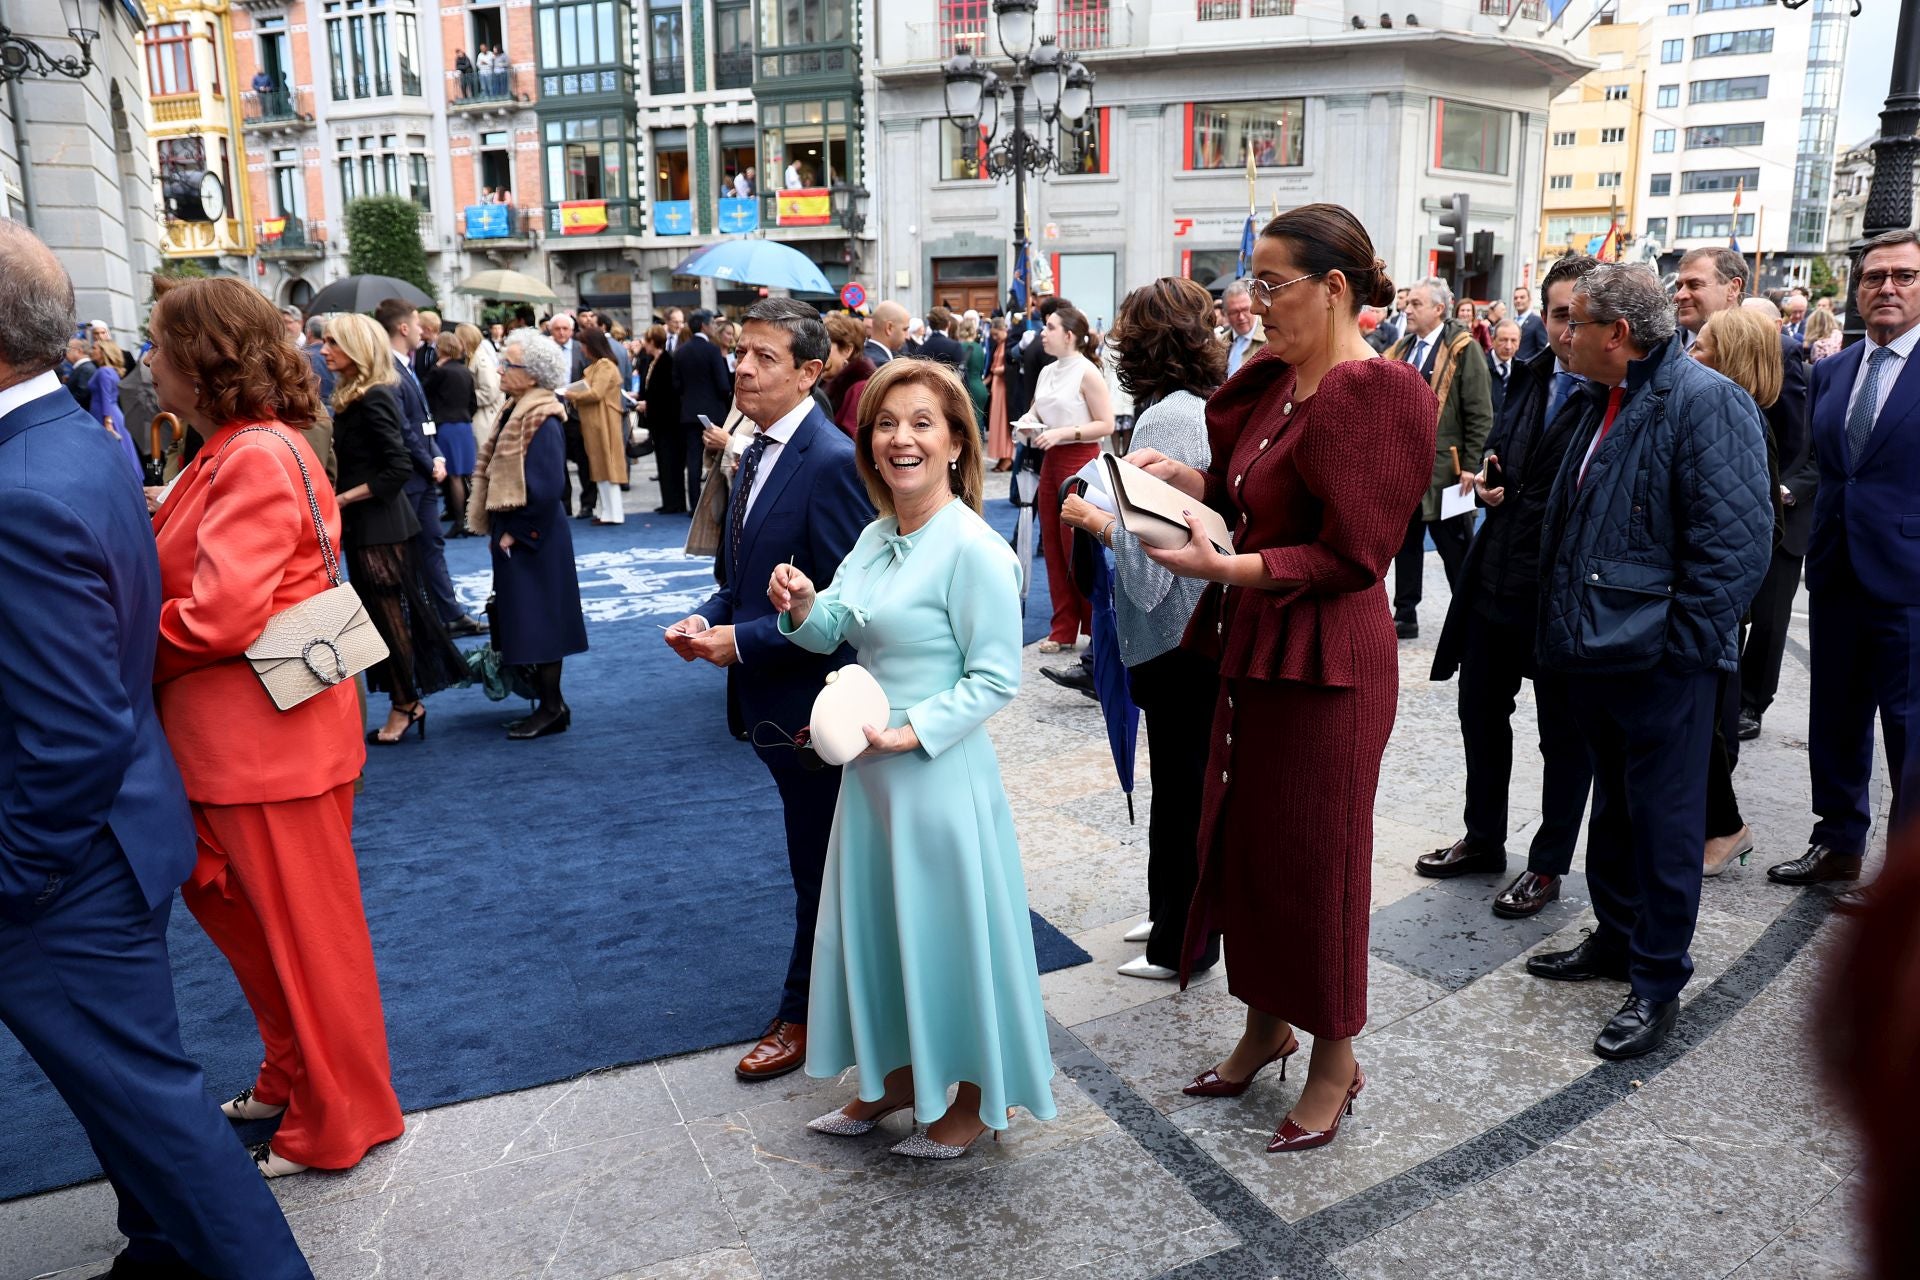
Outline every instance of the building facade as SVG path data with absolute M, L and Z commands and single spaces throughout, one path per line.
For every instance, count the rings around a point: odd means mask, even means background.
M 59 257 L 73 279 L 81 319 L 105 321 L 122 344 L 133 344 L 150 294 L 149 276 L 157 264 L 153 158 L 147 134 L 145 88 L 140 37 L 146 14 L 131 0 L 86 0 L 86 25 L 99 33 L 90 50 L 95 65 L 82 77 L 24 75 L 0 90 L 0 179 L 6 215 L 30 225 Z M 0 0 L 0 17 L 15 36 L 32 40 L 56 58 L 79 54 L 66 29 L 70 8 L 37 0 Z
M 1382 28 L 1378 4 L 1308 0 L 1196 0 L 1156 0 L 1124 6 L 1101 0 L 1058 0 L 1042 7 L 1038 26 L 1097 74 L 1088 126 L 1075 133 L 1028 117 L 1028 127 L 1061 156 L 1064 171 L 1027 184 L 1029 232 L 1060 292 L 1104 326 L 1129 287 L 1171 273 L 1213 284 L 1234 273 L 1249 204 L 1246 168 L 1249 150 L 1256 163 L 1256 224 L 1283 208 L 1325 199 L 1359 214 L 1396 281 L 1452 272 L 1440 253 L 1438 216 L 1453 192 L 1470 196 L 1470 227 L 1494 234 L 1494 256 L 1465 281 L 1470 295 L 1492 298 L 1530 280 L 1539 227 L 1549 101 L 1592 65 L 1560 44 L 1539 39 L 1540 22 L 1523 13 L 1506 31 L 1506 1 L 1413 4 L 1410 21 Z M 875 34 L 873 166 L 886 177 L 878 212 L 877 286 L 917 311 L 938 302 L 983 308 L 1008 292 L 1012 187 L 983 177 L 979 142 L 945 120 L 940 62 L 958 50 L 978 50 L 1005 75 L 990 7 L 979 0 L 905 0 Z
M 1806 283 L 1814 257 L 1824 255 L 1847 24 L 1845 0 L 1816 0 L 1795 11 L 1765 0 L 1624 0 L 1621 17 L 1635 19 L 1647 32 L 1649 100 L 1641 133 L 1635 232 L 1658 248 L 1661 266 L 1671 270 L 1688 249 L 1734 244 L 1744 253 L 1763 255 L 1762 286 Z
M 1634 199 L 1641 186 L 1638 170 L 1646 93 L 1647 33 L 1638 23 L 1607 21 L 1604 17 L 1579 37 L 1578 45 L 1599 65 L 1552 100 L 1548 115 L 1548 142 L 1544 163 L 1544 214 L 1535 255 L 1543 264 L 1570 252 L 1587 252 L 1614 230 L 1629 235 L 1636 224 Z
M 149 125 L 161 215 L 160 255 L 169 262 L 193 258 L 213 270 L 253 272 L 254 227 L 249 212 L 253 200 L 245 175 L 242 118 L 244 84 L 237 82 L 228 0 L 146 0 L 150 19 L 142 38 Z

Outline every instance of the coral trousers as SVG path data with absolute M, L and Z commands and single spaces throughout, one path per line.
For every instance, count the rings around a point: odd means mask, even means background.
M 1076 587 L 1072 572 L 1072 530 L 1060 520 L 1060 487 L 1100 453 L 1097 443 L 1061 444 L 1045 451 L 1040 473 L 1040 485 L 1036 505 L 1052 607 L 1049 638 L 1065 646 L 1073 645 L 1080 634 L 1090 633 L 1091 609 L 1089 598 Z
M 188 908 L 229 961 L 257 1021 L 265 1057 L 254 1087 L 257 1101 L 287 1107 L 272 1143 L 277 1156 L 324 1170 L 350 1168 L 372 1147 L 404 1132 L 400 1107 L 390 1081 L 390 1063 L 377 975 L 351 838 L 353 796 L 350 782 L 314 798 L 254 805 L 194 805 L 199 861 L 181 894 Z

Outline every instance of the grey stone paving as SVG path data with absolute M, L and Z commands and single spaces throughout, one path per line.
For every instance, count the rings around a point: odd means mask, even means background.
M 1796 854 L 1807 829 L 1806 669 L 1791 651 L 1765 734 L 1744 748 L 1735 783 L 1759 844 L 1753 864 L 1707 884 L 1680 1040 L 1655 1061 L 1602 1067 L 1587 1046 L 1621 996 L 1611 984 L 1544 984 L 1524 975 L 1524 955 L 1565 944 L 1593 922 L 1581 880 L 1543 920 L 1512 927 L 1485 911 L 1494 877 L 1435 884 L 1410 873 L 1413 857 L 1457 835 L 1462 777 L 1454 688 L 1425 679 L 1447 594 L 1439 562 L 1429 555 L 1422 641 L 1403 645 L 1400 711 L 1377 800 L 1371 1020 L 1356 1048 L 1370 1084 L 1335 1145 L 1294 1157 L 1267 1157 L 1263 1142 L 1299 1091 L 1304 1071 L 1264 1075 L 1242 1100 L 1193 1103 L 1178 1087 L 1230 1048 L 1243 1014 L 1214 973 L 1182 993 L 1112 972 L 1138 950 L 1120 940 L 1145 909 L 1146 740 L 1136 801 L 1143 825 L 1128 826 L 1094 704 L 1039 678 L 1032 650 L 1020 699 L 993 723 L 1035 907 L 1082 943 L 1094 962 L 1042 978 L 1056 1041 L 1058 1119 L 1041 1125 L 1023 1113 L 1003 1139 L 948 1165 L 908 1164 L 885 1151 L 910 1126 L 898 1115 L 863 1139 L 829 1140 L 803 1124 L 852 1096 L 852 1080 L 737 1083 L 732 1046 L 409 1116 L 407 1134 L 344 1175 L 288 1178 L 273 1185 L 320 1279 L 773 1280 L 791 1277 L 1181 1277 L 1344 1276 L 1369 1280 L 1729 1277 L 1855 1277 L 1856 1155 L 1812 1075 L 1809 1008 L 1832 928 L 1821 909 L 1764 880 L 1764 864 Z M 107 1189 L 94 1183 L 0 1205 L 0 1279 L 90 1276 L 117 1247 Z M 1538 767 L 1521 729 L 1509 850 L 1523 850 L 1537 819 Z

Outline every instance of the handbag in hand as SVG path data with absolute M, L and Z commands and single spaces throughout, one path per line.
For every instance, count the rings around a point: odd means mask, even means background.
M 239 430 L 232 439 L 257 431 L 276 436 L 292 450 L 300 470 L 330 588 L 272 615 L 260 636 L 245 651 L 245 656 L 278 710 L 285 711 L 334 686 L 344 682 L 389 656 L 388 650 L 353 587 L 342 580 L 336 551 L 326 530 L 308 470 L 298 448 L 282 433 L 264 425 Z M 208 487 L 216 480 L 220 458 L 215 459 Z

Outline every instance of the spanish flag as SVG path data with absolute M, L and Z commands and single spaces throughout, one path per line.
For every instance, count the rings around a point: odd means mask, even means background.
M 778 191 L 776 224 L 784 226 L 813 225 L 825 225 L 831 222 L 830 191 L 825 188 L 797 188 Z
M 286 217 L 263 220 L 262 226 L 262 239 L 269 241 L 281 239 L 286 227 Z
M 559 204 L 561 219 L 561 232 L 562 236 L 593 234 L 603 231 L 608 227 L 607 205 L 604 200 L 563 202 Z

